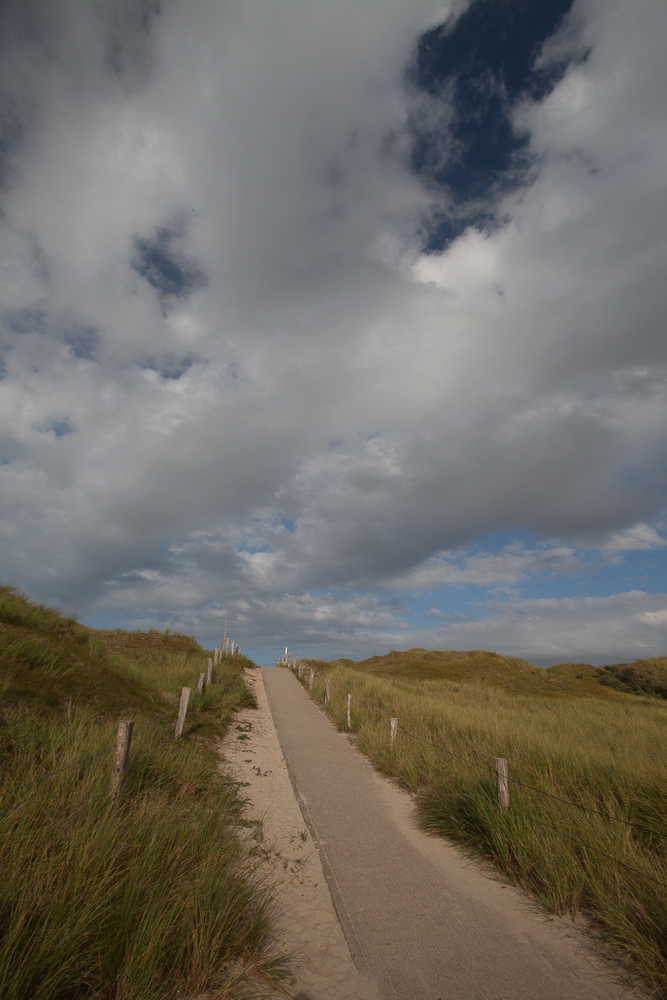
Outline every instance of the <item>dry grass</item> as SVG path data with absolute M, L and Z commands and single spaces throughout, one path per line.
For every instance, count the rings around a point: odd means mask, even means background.
M 473 854 L 494 862 L 504 876 L 533 893 L 547 912 L 559 914 L 585 912 L 599 927 L 621 963 L 627 983 L 647 983 L 657 997 L 667 997 L 667 784 L 664 777 L 667 754 L 667 702 L 613 691 L 580 669 L 555 671 L 555 679 L 538 677 L 530 664 L 512 663 L 493 654 L 434 654 L 430 661 L 417 650 L 382 663 L 380 658 L 353 665 L 317 663 L 313 697 L 323 702 L 325 677 L 331 677 L 332 699 L 327 710 L 340 729 L 345 729 L 347 692 L 353 693 L 353 727 L 357 744 L 382 770 L 416 794 L 423 826 L 461 844 Z M 505 814 L 499 807 L 493 758 L 506 757 L 511 778 L 529 788 L 511 782 L 511 809 Z M 420 679 L 421 662 L 430 670 L 452 671 L 448 679 Z M 393 754 L 390 749 L 390 717 L 399 719 L 399 734 Z M 462 664 L 469 665 L 465 681 L 451 677 Z M 592 694 L 576 696 L 577 684 L 593 688 Z M 480 673 L 470 669 L 476 657 Z M 404 656 L 406 677 L 399 671 Z
M 246 658 L 228 658 L 214 670 L 214 683 L 201 697 L 195 693 L 198 674 L 206 668 L 208 654 L 190 637 L 161 633 L 95 632 L 7 587 L 0 589 L 0 675 L 4 686 L 0 719 L 0 838 L 3 846 L 0 903 L 0 994 L 4 1000 L 74 1000 L 161 1000 L 205 993 L 209 1000 L 238 1000 L 287 990 L 288 968 L 285 957 L 266 954 L 272 890 L 257 860 L 241 849 L 239 787 L 219 774 L 216 747 L 236 706 L 254 704 L 240 673 Z M 109 795 L 111 754 L 119 715 L 136 720 L 129 767 L 121 797 L 113 803 Z M 179 690 L 185 684 L 195 689 L 182 740 L 173 740 Z

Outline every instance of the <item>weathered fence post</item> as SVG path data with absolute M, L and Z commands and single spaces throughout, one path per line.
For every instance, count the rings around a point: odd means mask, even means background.
M 192 690 L 188 687 L 183 687 L 180 702 L 178 717 L 175 732 L 175 738 L 179 738 L 181 736 L 186 715 L 189 698 Z
M 508 764 L 506 759 L 500 758 L 495 758 L 495 763 L 497 778 L 497 787 L 500 800 L 500 804 L 503 810 L 508 810 L 510 802 L 508 778 Z
M 398 718 L 391 718 L 390 725 L 391 752 L 393 752 L 394 748 L 395 740 L 397 735 L 398 729 Z
M 330 680 L 331 679 L 327 678 L 325 684 L 325 691 L 324 704 L 326 705 L 330 700 L 331 695 L 330 694 Z
M 298 675 L 300 679 L 302 679 L 304 670 L 303 663 L 299 661 L 299 671 Z
M 210 686 L 212 679 L 212 675 L 213 661 L 210 657 L 208 660 L 207 682 Z
M 202 672 L 199 677 L 198 686 L 198 694 L 204 694 L 206 687 L 206 673 Z
M 312 691 L 312 689 L 314 681 L 315 672 L 315 668 L 311 667 L 310 669 L 309 690 L 310 691 Z
M 111 786 L 112 797 L 116 798 L 120 792 L 128 765 L 130 749 L 131 738 L 134 722 L 127 720 L 121 720 L 118 725 L 117 738 L 115 747 L 112 767 Z
M 352 694 L 348 692 L 347 699 L 347 727 L 348 731 L 352 729 L 351 714 Z

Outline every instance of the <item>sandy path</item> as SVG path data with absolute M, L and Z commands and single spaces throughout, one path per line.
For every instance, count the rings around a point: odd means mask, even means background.
M 377 990 L 372 980 L 358 973 L 334 909 L 317 850 L 309 833 L 294 795 L 269 708 L 260 670 L 245 671 L 245 681 L 257 700 L 258 710 L 246 709 L 237 713 L 222 747 L 223 769 L 237 780 L 250 783 L 241 791 L 249 801 L 244 813 L 246 820 L 260 820 L 262 824 L 248 834 L 259 838 L 259 845 L 254 851 L 264 853 L 267 869 L 278 876 L 282 883 L 276 906 L 283 911 L 277 918 L 273 943 L 278 952 L 294 952 L 296 981 L 293 995 L 311 1000 L 378 1000 Z

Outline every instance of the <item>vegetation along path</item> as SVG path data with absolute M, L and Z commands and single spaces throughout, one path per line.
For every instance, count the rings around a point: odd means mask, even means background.
M 262 672 L 271 712 L 297 800 L 320 853 L 321 862 L 351 953 L 360 972 L 375 979 L 381 1000 L 607 1000 L 637 997 L 613 981 L 612 975 L 568 919 L 544 917 L 520 891 L 473 867 L 458 848 L 416 829 L 409 796 L 376 772 L 310 699 L 290 670 L 268 666 Z

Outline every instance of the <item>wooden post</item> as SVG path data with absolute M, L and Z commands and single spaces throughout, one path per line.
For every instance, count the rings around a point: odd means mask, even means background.
M 128 765 L 130 749 L 131 738 L 134 722 L 126 720 L 120 720 L 118 726 L 117 737 L 113 759 L 111 781 L 111 787 L 112 797 L 115 799 L 120 792 Z
M 302 679 L 304 670 L 303 663 L 299 662 L 299 678 Z
M 393 753 L 395 741 L 397 735 L 398 729 L 398 718 L 391 718 L 390 725 L 391 750 Z
M 495 763 L 497 778 L 497 787 L 499 795 L 501 808 L 506 811 L 509 807 L 510 801 L 508 778 L 508 764 L 506 759 L 500 758 L 495 758 Z
M 315 672 L 315 668 L 311 667 L 310 669 L 309 690 L 310 691 L 312 691 L 312 689 L 314 681 Z
M 214 665 L 217 665 L 219 661 L 219 657 L 220 651 L 217 647 L 214 651 Z
M 330 700 L 331 695 L 330 694 L 330 680 L 331 679 L 327 678 L 325 684 L 325 691 L 324 704 L 326 705 Z
M 186 715 L 189 698 L 192 690 L 188 687 L 183 687 L 180 702 L 178 717 L 175 732 L 175 737 L 177 739 L 181 736 Z
M 206 685 L 206 673 L 202 672 L 199 677 L 198 686 L 198 694 L 202 695 L 205 691 Z
M 213 659 L 209 658 L 208 661 L 207 684 L 211 685 L 212 679 Z
M 349 732 L 352 728 L 351 715 L 352 694 L 348 693 L 347 698 L 347 728 Z

